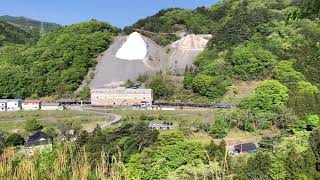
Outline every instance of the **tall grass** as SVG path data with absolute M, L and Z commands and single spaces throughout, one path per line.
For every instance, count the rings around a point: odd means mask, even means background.
M 65 144 L 59 147 L 55 147 L 52 151 L 48 150 L 45 150 L 38 152 L 31 156 L 26 153 L 17 153 L 15 149 L 11 148 L 5 150 L 0 157 L 0 179 L 25 180 L 36 180 L 40 179 L 61 180 L 71 179 L 72 180 L 87 180 L 85 179 L 100 180 L 108 179 L 115 180 L 124 180 L 128 179 L 124 164 L 115 157 L 109 158 L 107 154 L 102 152 L 100 158 L 94 162 L 89 160 L 88 155 L 84 149 L 77 148 L 73 145 Z

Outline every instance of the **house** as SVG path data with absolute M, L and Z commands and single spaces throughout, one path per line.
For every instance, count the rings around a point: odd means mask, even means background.
M 115 88 L 104 88 L 92 89 L 91 92 L 91 104 L 94 106 L 128 106 L 141 105 L 145 107 L 146 106 L 152 106 L 153 96 L 152 89 L 137 89 L 121 87 L 117 87 Z
M 255 144 L 251 143 L 242 143 L 244 144 L 239 144 L 235 146 L 234 145 L 233 152 L 238 154 L 243 153 L 255 154 L 257 150 L 257 148 Z
M 64 110 L 65 108 L 64 106 L 58 103 L 42 103 L 41 108 L 41 110 L 48 110 L 46 111 L 55 110 Z
M 50 139 L 49 135 L 48 135 L 45 133 L 41 131 L 38 131 L 34 133 L 34 134 L 27 138 L 26 143 L 25 141 L 25 146 L 28 147 L 37 146 L 41 146 L 45 145 L 50 144 Z
M 39 100 L 24 100 L 22 104 L 22 110 L 28 111 L 35 110 L 40 110 L 41 108 L 41 101 Z
M 173 123 L 167 122 L 161 122 L 159 123 L 149 123 L 148 127 L 152 129 L 165 130 L 169 130 L 173 129 Z
M 10 99 L 8 100 L 7 101 L 7 111 L 18 111 L 22 109 L 22 100 L 20 99 Z
M 0 100 L 0 111 L 6 111 L 7 109 L 7 101 L 5 100 Z

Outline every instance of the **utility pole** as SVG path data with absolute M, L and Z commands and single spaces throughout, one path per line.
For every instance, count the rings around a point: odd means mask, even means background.
M 44 28 L 44 22 L 41 21 L 40 35 L 41 39 L 43 37 L 45 33 Z

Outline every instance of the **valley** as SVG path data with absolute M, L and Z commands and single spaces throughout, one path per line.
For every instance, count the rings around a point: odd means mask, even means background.
M 125 27 L 118 28 L 112 24 L 94 19 L 69 25 L 63 25 L 35 20 L 24 17 L 0 16 L 0 124 L 0 179 L 82 179 L 145 180 L 149 179 L 186 180 L 192 179 L 215 180 L 316 180 L 320 178 L 320 22 L 320 2 L 316 0 L 223 0 L 204 7 L 191 8 L 168 8 L 143 18 Z M 46 110 L 46 104 L 56 104 L 61 110 Z M 137 10 L 132 7 L 128 12 L 121 12 L 128 17 Z M 73 8 L 82 16 L 89 12 Z M 103 13 L 109 13 L 109 6 L 100 6 L 105 8 Z M 94 8 L 93 14 L 101 12 Z M 121 17 L 117 15 L 116 19 L 120 21 Z

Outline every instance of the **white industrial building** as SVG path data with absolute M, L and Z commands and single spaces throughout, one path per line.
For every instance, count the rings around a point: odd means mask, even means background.
M 22 104 L 22 110 L 26 111 L 39 110 L 40 110 L 41 106 L 41 101 L 39 100 L 24 100 Z
M 22 109 L 22 100 L 20 99 L 0 99 L 0 111 L 18 111 Z
M 135 89 L 120 87 L 116 87 L 118 88 L 104 88 L 92 89 L 91 92 L 91 104 L 94 106 L 132 106 L 136 105 L 147 106 L 151 106 L 152 104 L 153 98 L 152 89 Z

